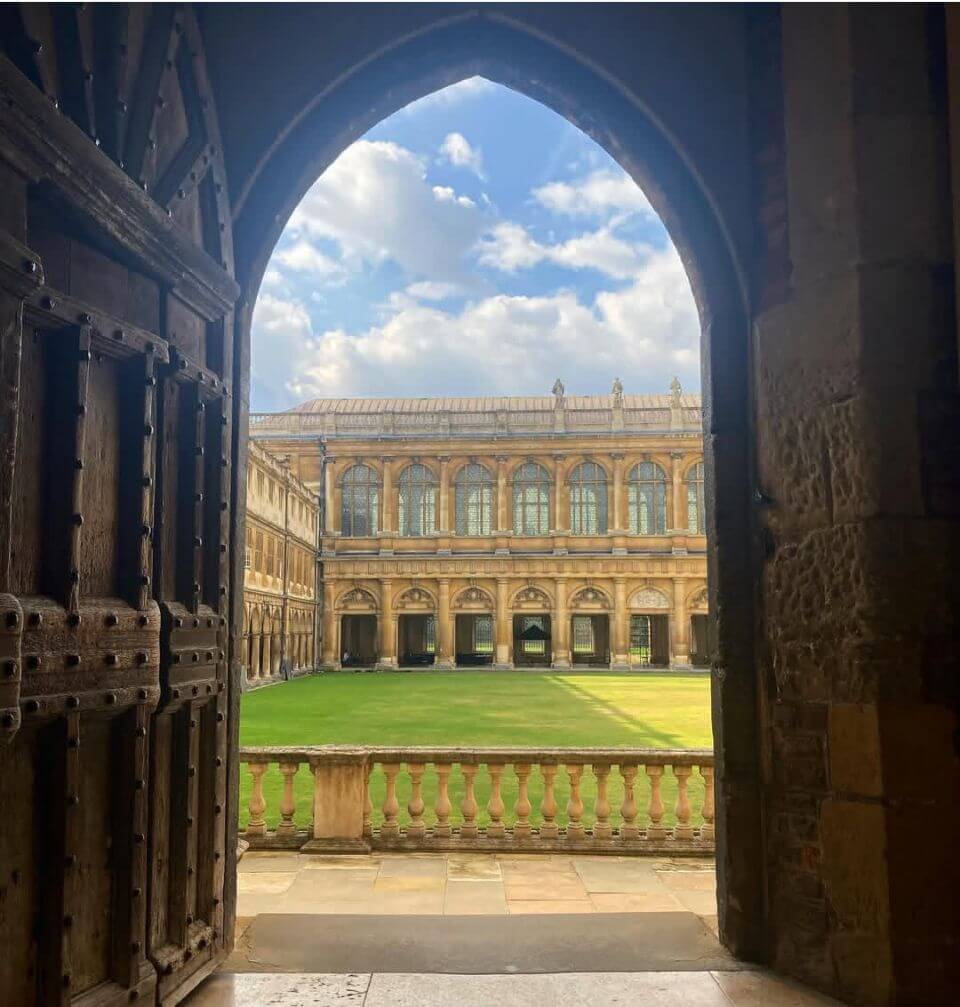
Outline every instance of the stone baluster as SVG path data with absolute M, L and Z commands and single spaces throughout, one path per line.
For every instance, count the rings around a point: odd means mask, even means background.
M 505 834 L 505 828 L 502 821 L 505 810 L 505 806 L 501 794 L 501 778 L 504 766 L 496 764 L 488 764 L 488 770 L 491 781 L 491 792 L 487 807 L 491 821 L 485 832 L 488 838 L 502 838 Z
M 714 767 L 700 766 L 699 771 L 705 783 L 705 790 L 703 807 L 702 811 L 703 823 L 700 833 L 701 839 L 713 842 L 715 835 L 714 819 L 715 815 L 714 774 Z
M 248 770 L 252 779 L 252 788 L 248 804 L 249 816 L 246 832 L 246 836 L 264 836 L 266 832 L 266 823 L 264 815 L 266 808 L 266 803 L 263 792 L 263 777 L 267 767 L 267 763 L 248 763 Z
M 600 840 L 606 840 L 612 837 L 612 827 L 609 820 L 611 812 L 611 805 L 607 795 L 607 785 L 611 767 L 607 765 L 594 766 L 594 773 L 597 783 L 597 790 L 594 810 L 595 820 L 593 831 L 594 838 Z
M 559 834 L 559 828 L 555 820 L 558 808 L 554 791 L 556 774 L 558 769 L 556 765 L 541 765 L 541 771 L 544 781 L 544 791 L 541 803 L 541 814 L 543 819 L 539 832 L 542 839 L 555 839 Z
M 580 786 L 583 769 L 582 765 L 567 765 L 565 769 L 569 780 L 570 788 L 567 806 L 568 822 L 566 833 L 568 839 L 577 841 L 583 839 L 585 832 L 582 820 L 584 804 L 580 794 Z
M 662 766 L 656 765 L 646 765 L 645 770 L 650 782 L 650 798 L 648 814 L 649 822 L 646 833 L 649 840 L 663 840 L 666 836 L 666 831 L 662 824 L 664 808 L 660 793 L 662 776 L 664 771 Z
M 478 831 L 476 820 L 478 809 L 474 788 L 477 769 L 476 765 L 464 764 L 460 766 L 465 780 L 465 790 L 461 805 L 461 810 L 463 821 L 460 830 L 461 837 L 468 839 L 476 838 Z
M 445 838 L 451 836 L 451 828 L 449 821 L 452 806 L 449 795 L 449 778 L 453 767 L 449 764 L 442 763 L 434 765 L 438 778 L 438 796 L 436 806 L 437 821 L 434 830 L 436 836 Z
M 532 808 L 528 793 L 528 783 L 532 768 L 530 764 L 518 764 L 513 767 L 518 780 L 518 795 L 515 807 L 516 822 L 513 828 L 513 834 L 516 840 L 527 840 L 531 835 L 532 829 L 529 819 Z
M 299 768 L 298 763 L 280 762 L 279 769 L 283 779 L 283 790 L 280 805 L 281 821 L 276 830 L 277 835 L 289 836 L 294 834 L 296 830 L 294 819 L 296 807 L 294 795 L 294 778 Z
M 373 832 L 372 823 L 373 805 L 370 793 L 370 777 L 372 769 L 372 765 L 368 764 L 365 771 L 364 788 L 364 805 L 363 828 L 363 835 L 368 838 L 372 837 Z
M 411 777 L 411 793 L 407 808 L 410 817 L 410 821 L 407 831 L 407 836 L 412 839 L 421 839 L 425 834 L 424 812 L 425 806 L 422 794 L 422 781 L 425 765 L 417 763 L 408 763 L 406 767 Z
M 620 810 L 622 819 L 619 833 L 621 841 L 632 841 L 639 838 L 640 830 L 636 821 L 638 814 L 638 807 L 635 794 L 635 783 L 638 772 L 638 767 L 634 765 L 622 765 L 619 770 L 624 783 L 624 795 Z
M 386 781 L 386 793 L 383 807 L 384 821 L 381 827 L 381 837 L 395 837 L 399 835 L 399 825 L 398 821 L 399 805 L 396 794 L 396 779 L 400 769 L 399 764 L 384 764 L 383 769 Z
M 693 839 L 694 831 L 690 823 L 691 809 L 688 792 L 688 780 L 692 773 L 692 766 L 675 766 L 673 768 L 673 773 L 677 781 L 678 787 L 677 799 L 675 807 L 676 822 L 674 830 L 674 838 L 678 840 Z

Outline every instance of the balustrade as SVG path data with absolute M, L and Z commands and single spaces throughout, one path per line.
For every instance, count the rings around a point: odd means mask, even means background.
M 571 849 L 593 852 L 705 853 L 714 850 L 714 755 L 708 750 L 369 748 L 319 746 L 302 748 L 247 748 L 240 752 L 247 771 L 244 783 L 247 813 L 243 835 L 254 848 L 299 848 L 326 852 L 376 850 L 488 850 L 545 851 Z

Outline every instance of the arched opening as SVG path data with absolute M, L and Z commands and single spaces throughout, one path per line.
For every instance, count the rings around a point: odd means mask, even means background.
M 415 458 L 382 469 L 382 534 L 391 534 L 387 555 L 410 549 L 400 539 L 438 535 L 442 552 L 445 537 L 467 527 L 484 536 L 488 512 L 492 536 L 508 522 L 528 535 L 548 536 L 560 529 L 578 537 L 631 532 L 654 535 L 682 529 L 711 535 L 712 593 L 749 561 L 749 551 L 718 553 L 713 514 L 724 507 L 728 540 L 746 542 L 747 509 L 735 486 L 747 484 L 746 434 L 750 406 L 746 394 L 747 328 L 742 276 L 711 200 L 667 135 L 646 115 L 641 102 L 541 38 L 530 36 L 504 21 L 483 20 L 468 32 L 455 24 L 381 54 L 298 119 L 245 192 L 236 228 L 246 256 L 240 267 L 245 280 L 244 332 L 249 333 L 253 300 L 281 226 L 314 179 L 363 131 L 412 98 L 478 74 L 539 100 L 589 132 L 643 188 L 669 230 L 687 270 L 700 316 L 703 352 L 706 476 L 700 480 L 700 516 L 694 530 L 677 520 L 690 486 L 674 472 L 666 489 L 663 469 L 655 465 L 652 477 L 641 461 L 614 475 L 587 458 L 578 467 L 533 461 L 515 470 L 510 482 L 506 465 L 476 483 L 474 518 L 463 504 L 468 496 L 444 471 L 442 458 L 435 469 Z M 567 585 L 554 614 L 519 615 L 511 614 L 498 585 L 490 584 L 497 594 L 494 648 L 516 658 L 524 649 L 523 633 L 556 637 L 532 642 L 560 668 L 576 662 L 630 664 L 634 626 L 590 606 Z M 453 663 L 460 648 L 459 615 L 450 620 L 449 587 L 427 613 L 396 606 L 380 632 L 381 641 L 393 637 L 399 664 Z M 751 615 L 748 605 L 729 610 L 726 623 L 713 621 L 716 651 L 727 670 L 714 695 L 714 725 L 722 749 L 724 713 L 753 711 L 755 691 L 747 628 Z M 725 916 L 725 884 L 736 884 L 741 906 L 758 906 L 761 880 L 755 871 L 733 878 L 721 834 L 719 867 L 721 918 L 730 926 L 725 939 L 746 954 L 751 946 L 750 911 Z M 752 848 L 759 840 L 758 820 L 745 806 L 742 819 L 719 817 L 720 833 L 729 826 Z M 751 735 L 739 732 L 737 769 L 747 787 L 754 786 L 756 761 Z M 333 481 L 332 511 L 342 521 L 343 484 Z M 671 653 L 682 654 L 693 625 L 671 642 Z M 724 481 L 716 478 L 717 451 L 722 448 L 727 467 Z M 648 624 L 648 637 L 657 639 L 657 657 L 663 636 Z M 724 779 L 723 752 L 717 749 L 718 778 Z M 592 633 L 589 657 L 583 647 L 586 625 Z M 266 178 L 285 180 L 285 185 L 265 187 Z M 618 599 L 631 585 L 617 584 Z M 618 378 L 613 398 L 624 393 Z M 381 88 L 388 73 L 393 84 Z

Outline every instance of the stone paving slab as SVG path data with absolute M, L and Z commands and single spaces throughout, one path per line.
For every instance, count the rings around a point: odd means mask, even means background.
M 200 986 L 184 1003 L 184 1007 L 367 1007 L 488 1007 L 527 1007 L 531 1004 L 547 1004 L 559 1007 L 607 1007 L 613 1005 L 641 1004 L 645 1007 L 797 1007 L 840 1007 L 836 1001 L 771 974 L 755 971 L 576 973 L 528 975 L 357 974 L 343 975 L 291 974 L 216 974 Z
M 227 966 L 235 971 L 280 971 L 314 973 L 403 972 L 471 974 L 588 972 L 602 963 L 603 971 L 735 969 L 741 967 L 722 947 L 704 923 L 690 912 L 597 914 L 588 905 L 585 912 L 504 916 L 484 915 L 454 916 L 420 910 L 412 914 L 342 915 L 260 914 L 245 932 L 243 953 L 231 956 Z
M 709 858 L 669 858 L 543 854 L 448 853 L 380 854 L 365 856 L 331 856 L 249 851 L 239 864 L 239 916 L 250 917 L 263 913 L 382 914 L 518 915 L 599 912 L 691 912 L 715 927 L 716 910 L 714 865 Z

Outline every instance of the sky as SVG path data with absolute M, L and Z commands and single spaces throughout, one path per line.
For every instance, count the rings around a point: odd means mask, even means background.
M 666 231 L 639 188 L 605 151 L 561 116 L 518 93 L 476 76 L 428 96 L 390 116 L 345 150 L 310 189 L 289 220 L 268 265 L 254 311 L 252 338 L 252 411 L 282 410 L 316 397 L 548 394 L 558 376 L 569 394 L 608 393 L 619 376 L 627 393 L 665 392 L 675 374 L 686 391 L 699 391 L 699 322 L 686 274 Z

